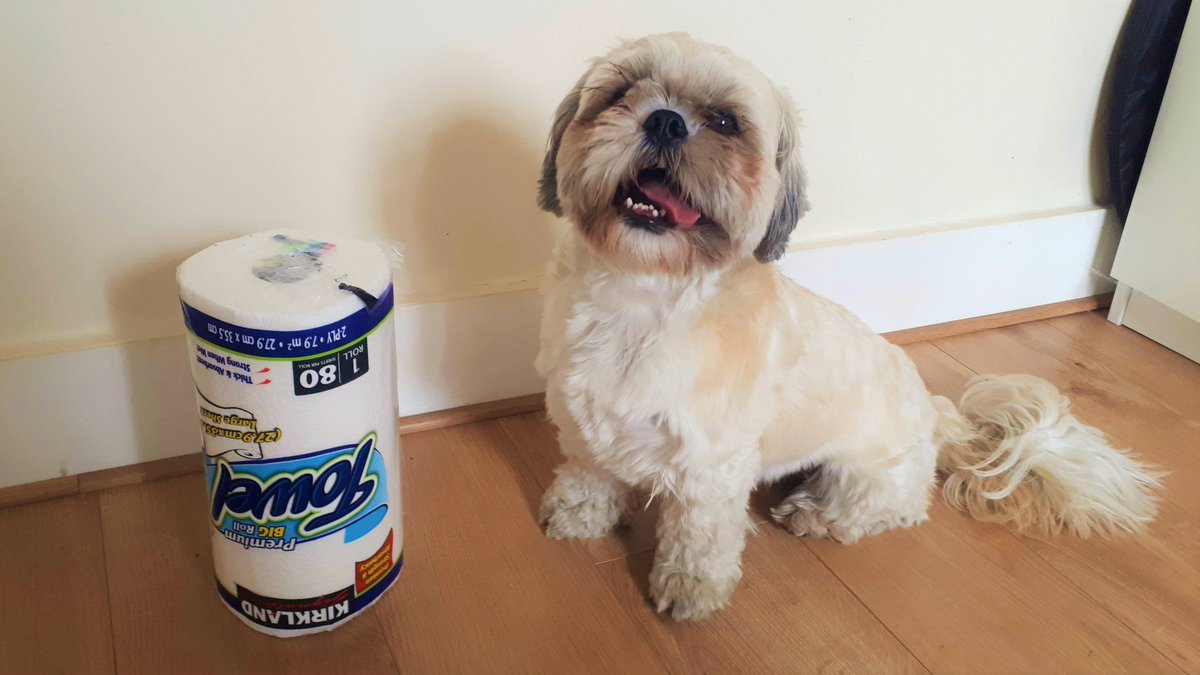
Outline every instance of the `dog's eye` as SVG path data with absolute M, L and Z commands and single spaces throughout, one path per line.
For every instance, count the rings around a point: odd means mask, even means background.
M 739 127 L 737 117 L 731 113 L 725 112 L 715 112 L 709 115 L 707 122 L 707 126 L 718 133 L 729 136 L 736 135 L 739 131 Z
M 606 107 L 611 107 L 617 105 L 625 96 L 631 88 L 629 84 L 623 84 L 613 91 L 610 95 Z

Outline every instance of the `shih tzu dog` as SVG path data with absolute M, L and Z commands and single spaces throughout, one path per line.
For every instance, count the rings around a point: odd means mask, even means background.
M 741 577 L 740 560 L 750 522 L 747 499 L 755 485 L 809 468 L 809 478 L 771 511 L 775 521 L 798 536 L 827 537 L 848 544 L 868 535 L 924 522 L 938 472 L 948 502 L 978 518 L 1047 533 L 1065 530 L 1081 535 L 1141 530 L 1155 516 L 1158 473 L 1108 445 L 1101 434 L 1068 414 L 1068 403 L 1050 383 L 1030 376 L 980 377 L 970 385 L 957 408 L 947 398 L 930 395 L 909 358 L 843 308 L 785 279 L 774 264 L 809 203 L 797 136 L 798 120 L 789 97 L 755 68 L 728 50 L 676 33 L 630 41 L 593 63 L 562 102 L 554 120 L 538 195 L 541 208 L 569 219 L 572 226 L 559 244 L 545 296 L 538 369 L 548 379 L 547 406 L 565 456 L 539 514 L 551 538 L 587 538 L 609 534 L 640 490 L 662 501 L 650 589 L 656 607 L 678 619 L 698 619 L 726 605 Z

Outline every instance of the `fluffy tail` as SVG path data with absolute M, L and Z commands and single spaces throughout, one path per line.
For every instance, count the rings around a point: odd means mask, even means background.
M 1064 530 L 1083 537 L 1142 531 L 1155 517 L 1163 473 L 1108 445 L 1100 431 L 1085 425 L 1069 413 L 1069 401 L 1051 383 L 1030 375 L 976 376 L 969 384 L 956 411 L 948 398 L 933 397 L 941 415 L 937 430 L 940 444 L 938 470 L 944 477 L 943 491 L 946 502 L 980 520 L 1002 523 L 1016 530 L 1052 535 Z

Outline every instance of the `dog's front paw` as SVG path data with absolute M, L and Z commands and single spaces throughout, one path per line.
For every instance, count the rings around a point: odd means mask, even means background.
M 563 472 L 558 475 L 555 481 L 545 494 L 539 510 L 539 519 L 549 537 L 556 539 L 595 538 L 609 534 L 619 522 L 624 510 L 624 493 L 622 489 L 589 476 L 571 472 Z
M 650 584 L 650 592 L 657 611 L 661 613 L 669 610 L 673 620 L 697 620 L 705 618 L 715 611 L 726 607 L 740 579 L 740 569 L 732 576 L 719 578 L 682 572 L 677 570 L 667 570 L 662 566 L 656 565 L 651 573 Z
M 619 522 L 620 512 L 611 502 L 596 500 L 570 501 L 547 491 L 539 511 L 539 518 L 547 536 L 554 539 L 597 538 L 609 534 Z

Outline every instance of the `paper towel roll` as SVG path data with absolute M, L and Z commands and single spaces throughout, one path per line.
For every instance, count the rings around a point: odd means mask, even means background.
M 398 576 L 403 558 L 391 274 L 389 260 L 376 245 L 339 237 L 323 237 L 300 231 L 274 230 L 215 244 L 184 261 L 177 274 L 194 379 L 208 490 L 215 572 L 219 594 L 231 611 L 255 629 L 278 636 L 291 636 L 334 628 L 357 614 L 380 596 Z

